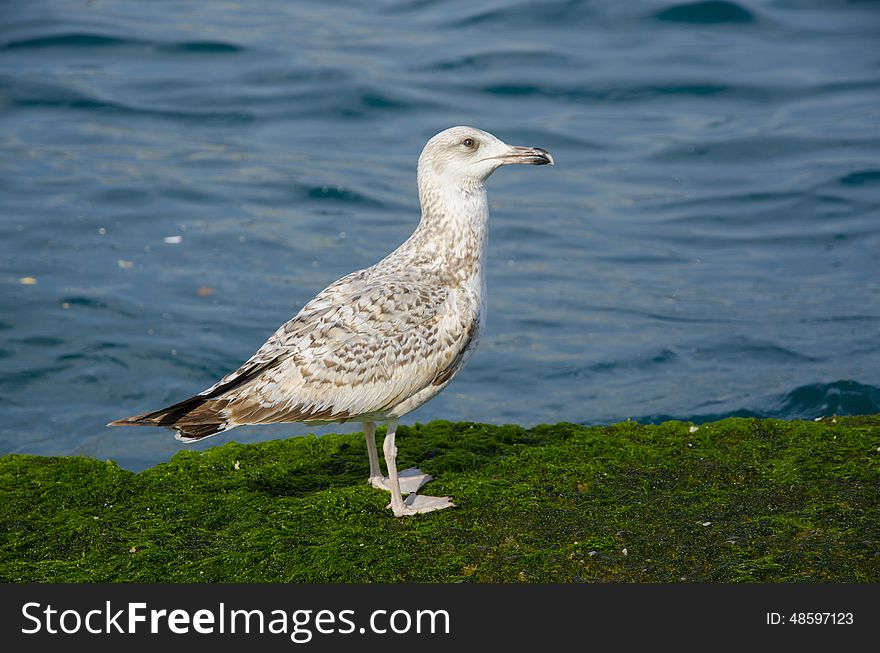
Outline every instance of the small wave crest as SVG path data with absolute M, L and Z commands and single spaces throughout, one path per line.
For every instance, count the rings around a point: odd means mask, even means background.
M 734 417 L 773 418 L 791 420 L 806 420 L 835 415 L 839 416 L 872 415 L 880 413 L 880 387 L 851 380 L 840 380 L 832 382 L 807 384 L 800 386 L 784 394 L 768 398 L 757 405 L 716 413 L 701 413 L 689 416 L 664 414 L 660 415 L 650 415 L 636 420 L 643 423 L 659 423 L 672 420 L 690 421 L 699 424 Z
M 852 415 L 880 413 L 880 387 L 868 385 L 851 380 L 841 380 L 829 383 L 816 383 L 801 386 L 784 395 L 770 411 L 770 416 L 786 418 L 812 418 L 831 415 Z

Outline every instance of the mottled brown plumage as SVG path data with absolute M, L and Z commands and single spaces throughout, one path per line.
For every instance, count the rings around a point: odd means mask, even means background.
M 452 380 L 473 352 L 481 334 L 485 315 L 485 281 L 483 267 L 488 215 L 484 180 L 498 167 L 506 163 L 552 164 L 552 158 L 544 149 L 511 147 L 487 133 L 470 127 L 454 127 L 430 139 L 419 159 L 418 179 L 422 218 L 412 237 L 374 266 L 352 273 L 331 284 L 274 333 L 254 355 L 238 368 L 198 395 L 162 409 L 114 421 L 111 425 L 147 425 L 173 428 L 181 441 L 195 441 L 240 425 L 285 422 L 323 423 L 357 420 L 370 424 L 381 420 L 396 426 L 397 419 L 434 397 Z M 371 451 L 371 478 L 375 455 L 375 445 Z M 393 428 L 388 427 L 393 446 Z

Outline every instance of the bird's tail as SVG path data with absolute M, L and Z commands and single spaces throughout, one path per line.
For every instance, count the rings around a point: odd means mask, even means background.
M 194 442 L 226 430 L 232 426 L 221 412 L 228 401 L 209 398 L 197 395 L 181 402 L 158 410 L 124 418 L 110 422 L 107 426 L 160 426 L 175 430 L 177 439 L 184 442 Z

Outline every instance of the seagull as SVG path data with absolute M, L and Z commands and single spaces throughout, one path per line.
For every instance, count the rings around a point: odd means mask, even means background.
M 451 382 L 473 353 L 484 327 L 486 314 L 486 285 L 484 265 L 488 226 L 488 204 L 484 183 L 497 168 L 507 164 L 554 165 L 553 157 L 543 148 L 510 146 L 489 133 L 472 127 L 456 126 L 436 134 L 426 144 L 418 160 L 417 178 L 422 217 L 416 229 L 404 243 L 375 265 L 349 274 L 329 285 L 280 328 L 245 363 L 197 395 L 165 408 L 113 421 L 108 426 L 161 426 L 175 430 L 177 439 L 188 444 L 242 425 L 294 422 L 318 424 L 362 421 L 369 459 L 369 484 L 391 493 L 390 510 L 398 517 L 454 507 L 450 498 L 419 495 L 418 490 L 433 478 L 414 468 L 397 473 L 395 436 L 399 419 L 434 397 Z M 375 437 L 377 423 L 388 424 L 383 449 L 388 476 L 382 476 Z

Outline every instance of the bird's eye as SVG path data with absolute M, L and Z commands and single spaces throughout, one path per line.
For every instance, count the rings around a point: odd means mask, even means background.
M 462 141 L 462 145 L 468 148 L 472 148 L 476 145 L 474 139 L 470 138 L 466 138 Z

